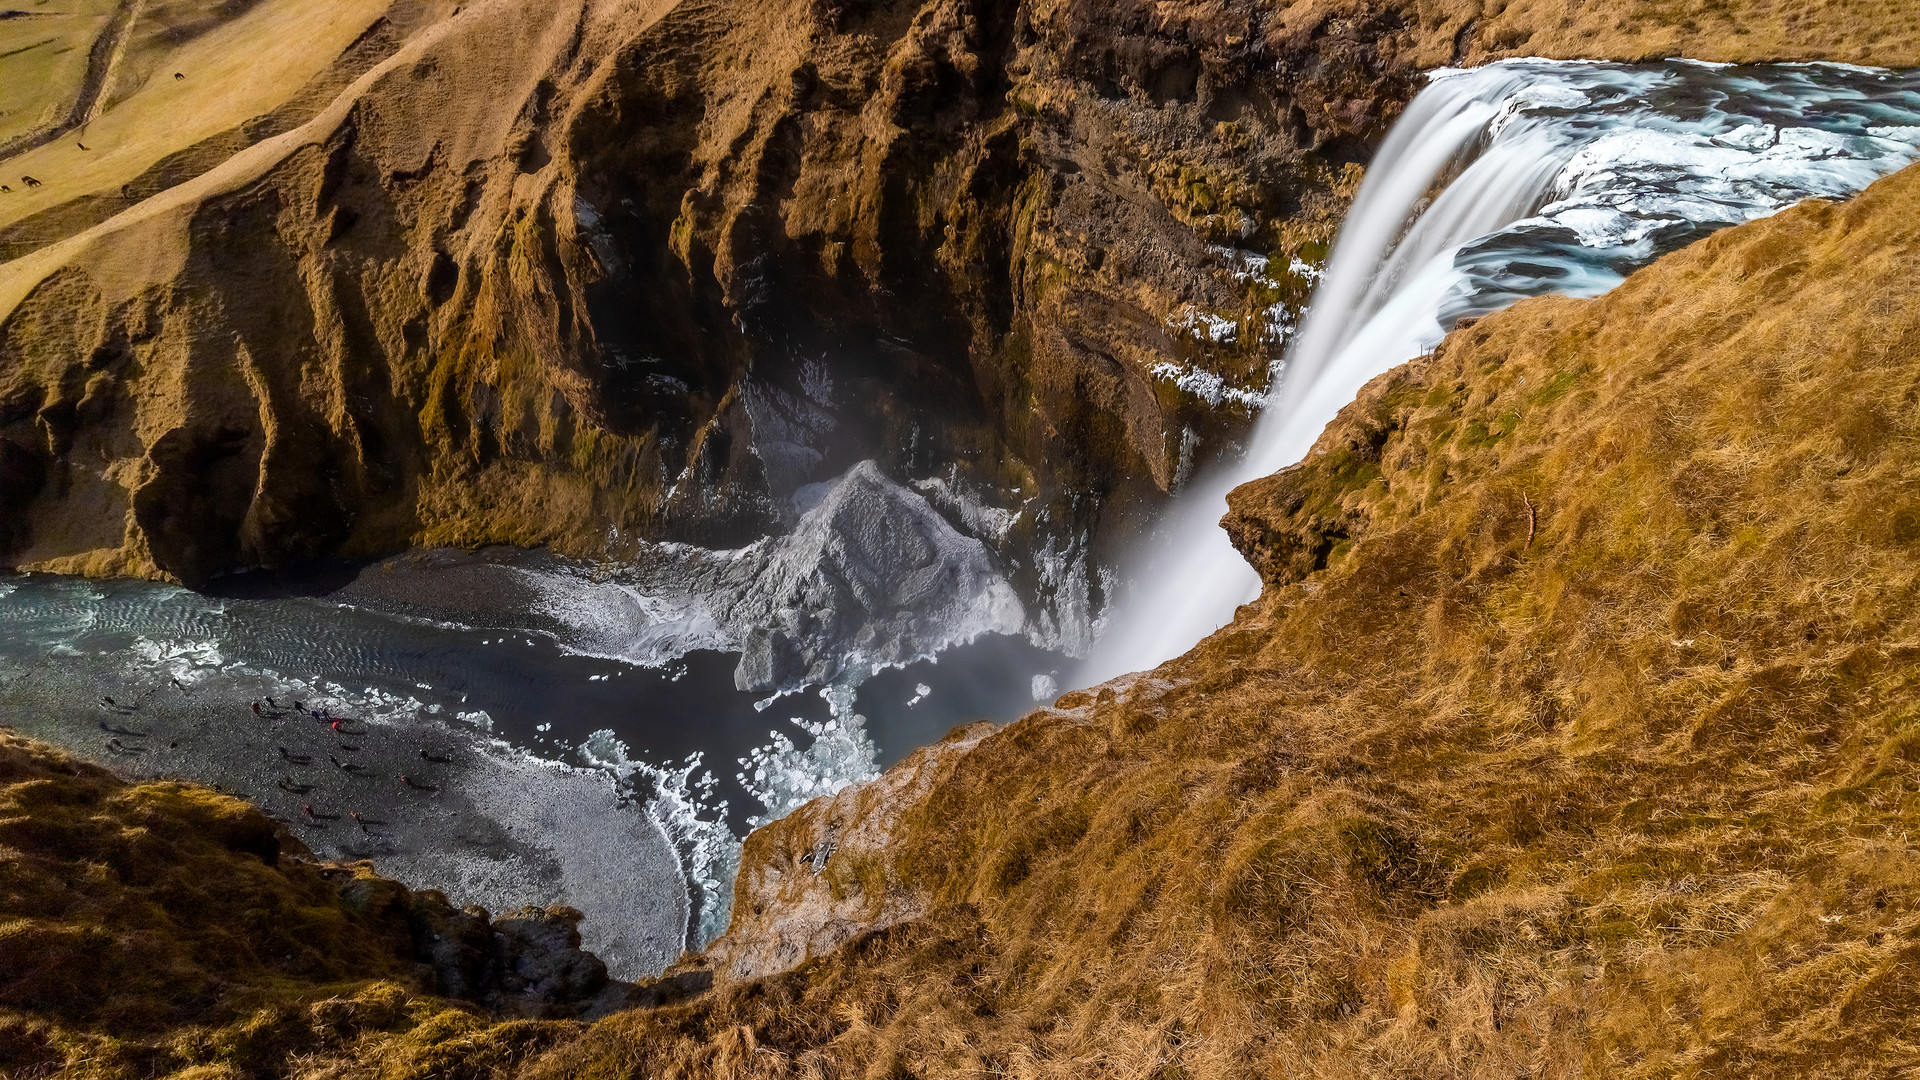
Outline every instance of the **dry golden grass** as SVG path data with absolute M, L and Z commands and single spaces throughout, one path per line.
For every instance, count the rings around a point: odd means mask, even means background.
M 1612 3 L 1569 3 L 1562 0 L 1417 0 L 1408 6 L 1423 26 L 1456 26 L 1472 18 L 1470 63 L 1502 55 L 1637 60 L 1682 56 L 1735 63 L 1780 60 L 1823 60 L 1901 67 L 1920 66 L 1920 4 L 1910 0 L 1622 0 Z
M 0 227 L 84 196 L 116 190 L 171 154 L 232 129 L 277 107 L 323 70 L 392 5 L 392 0 L 262 0 L 237 17 L 176 43 L 159 31 L 141 38 L 145 27 L 137 20 L 131 32 L 144 44 L 127 71 L 111 85 L 112 104 L 82 133 L 0 161 L 0 178 L 14 189 L 0 197 Z M 0 83 L 9 83 L 20 73 L 10 59 L 0 58 Z M 23 175 L 33 175 L 43 186 L 28 189 L 17 181 Z M 161 4 L 155 18 L 165 15 L 169 6 Z
M 828 864 L 835 888 L 917 891 L 934 913 L 858 940 L 789 974 L 729 987 L 703 1003 L 609 1019 L 521 1071 L 530 1076 L 1902 1076 L 1920 1053 L 1920 861 L 1909 843 L 1920 816 L 1915 544 L 1920 544 L 1920 317 L 1907 298 L 1920 238 L 1920 171 L 1907 171 L 1845 206 L 1811 204 L 1673 255 L 1600 301 L 1535 300 L 1455 335 L 1438 356 L 1378 381 L 1334 426 L 1308 465 L 1241 491 L 1242 535 L 1265 535 L 1269 551 L 1327 536 L 1329 566 L 1301 579 L 1276 563 L 1267 596 L 1186 658 L 1017 723 L 967 754 L 906 817 L 880 869 L 864 858 Z M 750 860 L 807 840 L 776 828 L 749 844 Z M 820 828 L 803 812 L 785 830 Z
M 492 1024 L 375 983 L 326 1008 L 299 997 L 324 971 L 285 985 L 297 1004 L 245 1015 L 153 1012 L 140 1023 L 207 1033 L 166 1045 L 242 1049 L 103 1058 L 102 1074 L 213 1068 L 306 1076 L 751 1077 L 1479 1077 L 1896 1076 L 1920 1061 L 1920 864 L 1910 838 L 1919 821 L 1920 320 L 1911 289 L 1920 260 L 1920 171 L 1907 171 L 1844 206 L 1809 205 L 1678 252 L 1598 301 L 1531 301 L 1455 335 L 1437 356 L 1379 380 L 1336 423 L 1307 465 L 1241 491 L 1235 528 L 1271 581 L 1265 597 L 1185 658 L 1026 718 L 956 759 L 903 816 L 884 850 L 836 854 L 822 875 L 837 896 L 907 895 L 926 916 L 865 935 L 799 969 L 592 1026 Z M 1784 5 L 1644 6 L 1583 7 L 1511 47 L 1547 53 L 1633 13 L 1749 29 L 1756 52 L 1840 50 Z M 818 806 L 755 835 L 748 860 L 814 847 Z M 17 1012 L 7 1031 L 90 1030 L 89 997 Z M 1849 5 L 1887 45 L 1870 60 L 1905 63 L 1906 7 Z M 1547 6 L 1513 5 L 1476 33 L 1554 16 Z M 36 915 L 17 947 L 64 940 L 53 915 Z M 330 1035 L 328 1007 L 366 1018 Z M 29 839 L 43 812 L 5 815 Z M 51 1037 L 8 1035 L 44 1056 Z
M 1812 204 L 1696 244 L 1596 301 L 1535 300 L 1455 334 L 1436 356 L 1380 379 L 1333 425 L 1308 463 L 1237 493 L 1235 531 L 1260 557 L 1271 586 L 1232 626 L 1158 671 L 1065 699 L 952 757 L 902 815 L 884 848 L 836 853 L 822 877 L 835 896 L 910 896 L 926 916 L 866 934 L 794 970 L 593 1025 L 494 1024 L 387 988 L 194 1028 L 195 1064 L 260 1075 L 419 1077 L 1490 1077 L 1900 1076 L 1920 1057 L 1920 861 L 1910 843 L 1920 819 L 1920 607 L 1920 313 L 1906 299 L 1920 245 L 1920 170 L 1908 170 L 1845 205 Z M 749 862 L 808 848 L 826 823 L 820 802 L 752 838 Z M 7 814 L 10 845 L 58 820 L 38 809 Z M 90 1022 L 81 1006 L 51 1022 L 23 1009 L 8 1031 Z M 741 908 L 740 935 L 782 914 Z M 366 1019 L 330 1034 L 327 1009 Z M 116 1058 L 117 1076 L 152 1064 Z
M 129 785 L 43 745 L 0 733 L 0 1075 L 23 1078 L 56 1074 L 93 1077 L 278 1075 L 304 1056 L 345 1046 L 385 1045 L 404 1032 L 410 1041 L 400 1060 L 425 1060 L 453 1043 L 464 1060 L 477 1062 L 542 1044 L 570 1028 L 554 1024 L 493 1025 L 476 1012 L 420 994 L 404 888 L 358 868 L 318 865 L 268 818 L 244 802 L 203 788 L 171 783 Z
M 42 0 L 12 8 L 9 17 L 0 21 L 0 145 L 63 117 L 73 104 L 87 70 L 91 46 L 107 26 L 119 4 L 117 0 Z

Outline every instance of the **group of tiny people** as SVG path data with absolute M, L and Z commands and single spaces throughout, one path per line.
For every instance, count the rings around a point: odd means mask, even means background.
M 310 709 L 302 701 L 290 701 L 291 713 L 271 696 L 251 702 L 250 711 L 259 720 L 281 719 L 293 714 L 327 725 L 329 732 L 340 740 L 337 745 L 343 754 L 361 753 L 363 747 L 347 740 L 368 734 L 365 728 L 350 731 L 348 718 L 334 717 L 325 705 Z M 150 734 L 102 720 L 99 726 L 107 733 L 106 748 L 116 755 L 145 754 L 146 749 L 123 740 L 149 738 Z M 299 817 L 307 827 L 322 828 L 342 815 L 317 810 L 312 802 L 304 802 Z M 369 777 L 372 773 L 361 763 L 328 753 L 326 758 L 336 768 L 351 775 Z M 124 703 L 102 694 L 98 704 L 119 717 L 133 715 L 139 708 L 139 702 Z M 395 778 L 411 790 L 437 793 L 440 787 L 421 777 L 399 772 Z M 294 766 L 313 766 L 313 756 L 294 752 L 282 744 L 275 747 L 283 763 Z M 282 775 L 276 786 L 292 795 L 307 795 L 314 785 L 299 783 L 290 775 Z M 362 831 L 371 833 L 375 827 L 387 824 L 350 809 L 348 815 Z M 434 753 L 419 748 L 418 757 L 426 763 L 449 764 L 455 759 L 450 753 Z M 183 693 L 191 692 L 175 678 L 171 684 Z M 168 746 L 176 750 L 181 743 L 172 740 Z

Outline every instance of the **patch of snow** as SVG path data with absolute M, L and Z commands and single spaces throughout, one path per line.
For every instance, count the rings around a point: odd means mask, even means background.
M 1191 304 L 1185 304 L 1171 312 L 1165 319 L 1165 325 L 1174 332 L 1190 334 L 1202 341 L 1217 344 L 1230 344 L 1237 340 L 1239 328 L 1235 321 L 1207 312 Z
M 910 486 L 927 498 L 932 505 L 960 521 L 973 537 L 1004 541 L 1020 519 L 1021 512 L 990 505 L 977 495 L 964 489 L 956 467 L 951 468 L 948 477 L 931 477 L 912 481 Z
M 1162 361 L 1151 366 L 1148 372 L 1156 378 L 1171 382 L 1180 390 L 1198 397 L 1214 407 L 1230 402 L 1254 410 L 1264 408 L 1268 398 L 1264 392 L 1229 386 L 1224 378 L 1215 373 L 1169 361 Z

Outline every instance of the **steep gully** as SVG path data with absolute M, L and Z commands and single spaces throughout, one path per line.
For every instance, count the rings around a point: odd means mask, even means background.
M 939 705 L 970 681 L 995 678 L 1026 691 L 1024 665 L 1043 669 L 1064 657 L 1000 652 L 946 680 L 922 659 L 1018 634 L 1049 645 L 978 538 L 959 531 L 926 500 L 866 466 L 798 497 L 792 537 L 726 553 L 676 545 L 641 545 L 627 562 L 596 567 L 514 558 L 390 563 L 312 601 L 228 601 L 187 619 L 148 611 L 101 628 L 99 598 L 65 601 L 82 625 L 28 626 L 64 586 L 33 578 L 15 584 L 11 691 L 29 676 L 82 681 L 89 671 L 153 687 L 149 716 L 166 711 L 166 681 L 206 697 L 299 696 L 394 728 L 394 738 L 483 739 L 497 712 L 522 718 L 500 734 L 531 752 L 610 769 L 651 793 L 657 827 L 634 832 L 621 882 L 663 872 L 647 845 L 675 844 L 693 872 L 693 909 L 632 892 L 616 907 L 573 880 L 565 899 L 590 914 L 582 934 L 628 975 L 656 968 L 672 955 L 680 921 L 702 940 L 724 927 L 738 829 L 872 775 L 881 761 L 874 742 L 924 701 Z M 1217 501 L 1238 477 L 1267 474 L 1295 459 L 1360 382 L 1432 345 L 1445 326 L 1532 294 L 1604 291 L 1630 269 L 1713 228 L 1767 212 L 1805 195 L 1842 195 L 1913 159 L 1920 93 L 1910 77 L 1832 67 L 1728 71 L 1686 64 L 1637 67 L 1510 63 L 1438 77 L 1391 136 L 1360 198 L 1249 455 L 1234 474 L 1201 479 L 1175 507 L 1174 549 L 1193 556 L 1172 572 L 1143 572 L 1138 580 L 1176 583 L 1182 602 L 1139 600 L 1150 616 L 1120 619 L 1092 663 L 1129 671 L 1181 650 L 1224 618 L 1245 592 L 1244 562 L 1217 542 Z M 742 710 L 724 739 L 702 724 L 691 747 L 672 749 L 697 718 L 713 715 L 722 687 L 764 707 L 757 694 L 824 687 L 827 706 L 761 746 L 757 710 Z M 620 707 L 614 700 L 564 699 L 562 685 L 649 677 L 647 665 L 669 671 L 642 697 L 667 702 L 683 677 L 712 689 L 598 732 L 579 725 Z M 413 872 L 503 906 L 525 900 L 529 884 L 500 885 L 498 875 L 526 858 L 509 844 Z M 520 664 L 556 672 L 539 709 L 507 701 L 461 659 L 480 646 L 538 653 Z M 912 697 L 869 731 L 874 702 L 858 695 L 878 670 L 906 664 Z M 743 822 L 718 801 L 702 755 L 742 761 L 731 791 L 766 807 Z M 417 830 L 370 852 L 400 872 L 446 840 Z M 272 644 L 277 622 L 340 629 L 334 653 Z M 1021 694 L 962 704 L 949 721 L 1016 712 Z M 90 714 L 63 718 L 55 733 L 98 749 Z M 448 788 L 461 795 L 499 790 L 499 777 L 465 773 Z M 50 648 L 83 656 L 54 677 L 39 654 Z M 165 590 L 134 604 L 176 609 L 196 600 Z M 203 739 L 247 717 L 199 717 Z M 740 655 L 732 670 L 700 658 L 715 652 Z M 251 778 L 262 801 L 276 801 L 265 774 Z M 888 752 L 889 759 L 939 733 L 930 730 Z M 496 745 L 492 754 L 510 765 L 525 752 Z M 1149 641 L 1129 632 L 1142 624 L 1165 632 Z M 1442 193 L 1419 213 L 1431 187 L 1451 176 Z M 624 943 L 640 924 L 653 945 Z M 780 612 L 813 621 L 781 627 Z

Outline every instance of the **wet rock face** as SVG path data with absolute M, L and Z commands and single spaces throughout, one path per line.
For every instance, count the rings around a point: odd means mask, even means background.
M 492 1011 L 544 1017 L 574 1015 L 591 1008 L 604 991 L 614 987 L 603 962 L 582 950 L 578 924 L 584 916 L 574 909 L 559 907 L 541 908 L 529 907 L 501 916 L 492 923 L 490 958 L 493 978 L 485 999 Z
M 1338 547 L 1356 542 L 1365 534 L 1368 521 L 1366 488 L 1379 475 L 1383 449 L 1405 426 L 1405 417 L 1395 412 L 1430 364 L 1419 359 L 1373 379 L 1327 428 L 1306 460 L 1240 486 L 1228 494 L 1228 512 L 1219 523 L 1234 546 L 1269 586 L 1291 585 L 1326 567 Z
M 1357 162 L 1411 88 L 1397 16 L 1371 15 L 1286 22 L 1248 1 L 1040 5 L 985 0 L 616 6 L 478 5 L 421 31 L 313 122 L 9 272 L 0 342 L 0 565 L 201 580 L 228 570 L 431 543 L 513 542 L 595 553 L 619 533 L 734 546 L 783 527 L 790 494 L 870 458 L 898 479 L 949 471 L 978 488 L 1039 498 L 1058 527 L 1078 529 L 1170 487 L 1191 439 L 1213 447 L 1245 422 L 1155 382 L 1153 363 L 1198 361 L 1258 382 L 1273 341 L 1199 342 L 1166 321 L 1181 306 L 1248 318 L 1263 303 L 1212 248 L 1222 244 L 1285 253 L 1330 231 Z

